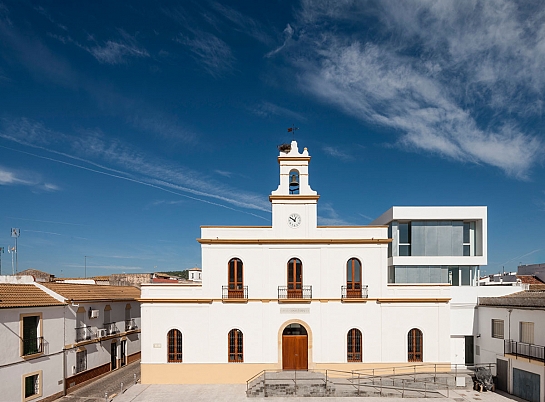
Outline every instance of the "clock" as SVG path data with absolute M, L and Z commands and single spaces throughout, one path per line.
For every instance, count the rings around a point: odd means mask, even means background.
M 301 217 L 300 215 L 296 213 L 292 213 L 288 218 L 288 225 L 293 228 L 297 228 L 301 223 Z

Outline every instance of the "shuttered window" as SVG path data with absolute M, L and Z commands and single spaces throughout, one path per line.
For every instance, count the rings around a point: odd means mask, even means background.
M 504 339 L 504 320 L 494 319 L 492 319 L 492 336 L 493 338 Z
M 520 342 L 531 344 L 535 343 L 534 342 L 534 323 L 532 322 L 520 322 Z

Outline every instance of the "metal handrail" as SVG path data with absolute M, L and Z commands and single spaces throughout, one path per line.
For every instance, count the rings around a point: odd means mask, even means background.
M 311 284 L 306 286 L 302 286 L 298 289 L 291 289 L 287 286 L 278 286 L 278 299 L 312 299 L 312 288 Z
M 341 286 L 341 299 L 352 298 L 368 298 L 368 285 L 361 285 L 361 289 L 348 289 L 348 285 L 345 285 Z
M 222 286 L 222 299 L 248 299 L 248 286 L 242 286 L 236 289 L 230 289 L 229 286 Z
M 137 329 L 137 325 L 136 324 L 135 319 L 128 319 L 130 320 L 125 320 L 125 331 L 128 331 Z
M 111 322 L 113 323 L 105 323 L 103 324 L 103 328 L 105 329 L 108 335 L 114 334 L 120 332 L 115 322 Z
M 530 360 L 532 359 L 540 361 L 543 361 L 545 366 L 545 346 L 538 345 L 506 339 L 504 342 L 504 354 L 512 354 L 516 356 L 526 357 Z

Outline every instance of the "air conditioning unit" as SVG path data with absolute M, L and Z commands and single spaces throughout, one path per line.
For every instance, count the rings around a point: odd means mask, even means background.
M 99 316 L 99 310 L 94 310 L 90 309 L 89 312 L 89 317 L 92 318 L 98 318 Z
M 97 337 L 103 337 L 107 336 L 107 330 L 105 329 L 98 329 L 97 332 Z

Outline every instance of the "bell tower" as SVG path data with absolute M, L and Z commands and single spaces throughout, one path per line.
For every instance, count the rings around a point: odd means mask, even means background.
M 317 203 L 319 196 L 316 191 L 312 190 L 309 184 L 308 166 L 311 158 L 306 147 L 300 154 L 296 140 L 279 147 L 280 153 L 278 157 L 278 162 L 280 166 L 280 183 L 277 189 L 272 192 L 269 198 L 272 204 L 272 220 L 273 228 L 281 236 L 288 238 L 298 238 L 308 236 L 317 226 Z

